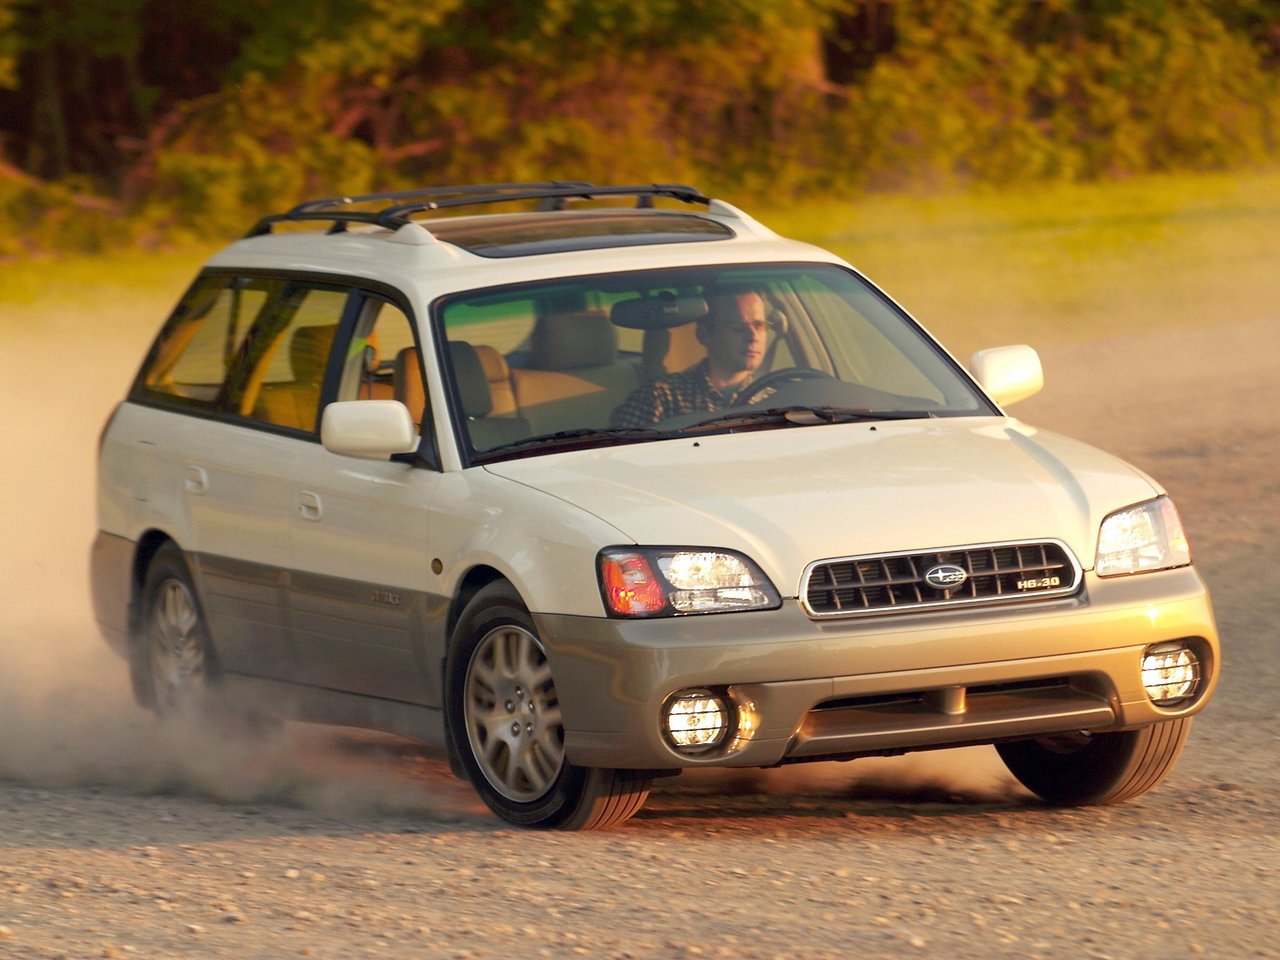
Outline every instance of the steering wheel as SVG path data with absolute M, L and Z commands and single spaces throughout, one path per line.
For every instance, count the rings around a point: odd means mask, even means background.
M 745 388 L 735 399 L 735 405 L 746 405 L 751 399 L 764 390 L 787 381 L 797 381 L 811 379 L 837 379 L 830 374 L 818 369 L 809 367 L 790 367 L 771 371 Z

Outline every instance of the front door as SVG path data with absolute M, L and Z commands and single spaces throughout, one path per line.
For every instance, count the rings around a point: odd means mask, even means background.
M 419 704 L 439 705 L 439 677 L 422 659 L 423 632 L 442 618 L 441 599 L 425 595 L 429 560 L 428 506 L 441 476 L 435 470 L 410 463 L 373 461 L 338 456 L 313 443 L 292 463 L 295 506 L 291 524 L 291 620 L 301 682 L 324 688 Z M 364 300 L 353 337 L 338 346 L 342 369 L 335 397 L 342 400 L 394 398 L 397 358 L 411 357 L 416 370 L 418 361 L 408 317 L 398 306 L 370 296 Z

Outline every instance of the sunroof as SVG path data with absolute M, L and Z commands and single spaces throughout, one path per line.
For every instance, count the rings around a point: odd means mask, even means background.
M 538 213 L 480 218 L 433 220 L 424 225 L 439 239 L 483 257 L 503 258 L 607 248 L 721 240 L 735 236 L 731 229 L 713 220 L 690 214 L 612 210 Z

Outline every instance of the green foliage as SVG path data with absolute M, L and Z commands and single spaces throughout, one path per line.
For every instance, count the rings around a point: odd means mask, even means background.
M 1035 53 L 1019 41 L 1014 28 L 1022 12 L 1019 5 L 986 0 L 910 0 L 899 5 L 899 44 L 894 53 L 877 64 L 863 85 L 852 93 L 851 111 L 863 127 L 876 132 L 868 138 L 863 159 L 864 176 L 874 186 L 891 186 L 970 179 L 1002 181 L 1070 174 L 1069 162 L 1033 114 L 1034 102 L 1030 94 L 1040 80 L 1041 65 Z
M 84 253 L 96 253 L 133 244 L 142 239 L 143 223 L 137 219 L 125 217 L 119 205 L 90 192 L 90 185 L 82 178 L 69 178 L 53 184 L 22 176 L 0 165 L 0 261 L 47 251 L 72 251 Z
M 1265 160 L 1269 133 L 1268 103 L 1275 105 L 1275 82 L 1261 87 L 1257 82 L 1257 56 L 1248 38 L 1233 34 L 1200 4 L 1172 2 L 1163 4 L 1135 3 L 1126 17 L 1119 12 L 1103 21 L 1101 37 L 1084 49 L 1074 71 L 1062 66 L 1067 87 L 1076 92 L 1066 105 L 1086 174 L 1094 175 L 1183 168 L 1218 169 Z
M 298 198 L 333 193 L 370 191 L 375 189 L 375 166 L 369 148 L 360 141 L 335 135 L 328 127 L 322 108 L 326 92 L 322 87 L 294 88 L 269 83 L 259 74 L 245 76 L 231 94 L 214 99 L 182 125 L 180 134 L 156 153 L 143 210 L 147 219 L 163 232 L 184 240 L 232 235 L 247 227 L 253 211 L 266 212 L 290 205 Z
M 108 241 L 114 218 L 116 242 L 226 236 L 300 199 L 434 183 L 524 179 L 685 180 L 734 196 L 847 195 L 863 190 L 1078 181 L 1184 169 L 1223 170 L 1273 163 L 1280 152 L 1280 0 L 739 0 L 422 0 L 187 0 L 0 0 L 0 117 L 0 184 L 0 255 L 45 246 L 91 249 Z M 844 85 L 829 81 L 822 41 L 873 9 L 892 18 L 891 41 Z
M 1274 114 L 1280 103 L 1275 72 L 1265 70 L 1248 35 L 1232 32 L 1205 4 L 1186 0 L 1107 0 L 1093 4 L 1096 15 L 1086 18 L 1071 0 L 903 0 L 897 5 L 900 43 L 851 95 L 851 112 L 878 134 L 870 139 L 863 172 L 872 185 L 967 181 L 1006 183 L 1032 179 L 1088 179 L 1174 169 L 1223 169 L 1263 162 L 1275 155 Z
M 237 64 L 237 72 L 260 73 L 273 79 L 297 70 L 308 76 L 357 79 L 385 88 L 399 72 L 411 68 L 436 41 L 446 20 L 464 6 L 464 0 L 425 0 L 419 3 L 405 3 L 400 0 L 278 0 L 265 6 L 252 34 L 247 40 Z
M 0 89 L 15 89 L 17 85 L 17 62 L 21 47 L 21 37 L 15 28 L 17 19 L 17 7 L 19 0 L 0 0 Z
M 149 209 L 176 229 L 198 221 L 202 231 L 227 230 L 248 220 L 247 210 L 276 209 L 308 196 L 435 182 L 569 178 L 636 181 L 698 179 L 729 187 L 754 177 L 762 185 L 773 181 L 776 168 L 762 142 L 799 137 L 811 124 L 812 112 L 794 78 L 812 56 L 813 27 L 822 21 L 824 5 L 813 0 L 735 1 L 708 11 L 705 5 L 671 0 L 638 5 L 611 0 L 553 0 L 525 5 L 447 0 L 414 8 L 388 0 L 327 5 L 315 20 L 311 41 L 285 62 L 272 63 L 260 51 L 281 49 L 264 40 L 297 12 L 283 3 L 240 57 L 244 72 L 235 86 L 197 105 L 157 151 L 146 173 Z M 683 40 L 670 37 L 670 18 L 679 16 Z

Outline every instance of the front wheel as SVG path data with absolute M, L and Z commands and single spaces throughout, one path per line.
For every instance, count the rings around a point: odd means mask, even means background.
M 546 653 L 524 604 L 509 584 L 500 580 L 482 589 L 468 604 L 458 622 L 447 667 L 447 717 L 451 746 L 479 795 L 498 816 L 514 824 L 574 830 L 602 828 L 623 822 L 636 813 L 647 799 L 651 777 L 643 772 L 578 767 L 566 760 L 560 703 Z
M 1192 718 L 1184 717 L 1159 722 L 1136 730 L 1096 733 L 1082 732 L 1068 735 L 996 744 L 996 749 L 1011 773 L 1026 787 L 1049 803 L 1066 806 L 1115 804 L 1137 797 L 1158 785 L 1175 766 L 1189 733 Z

